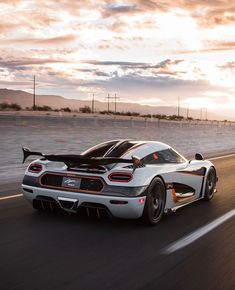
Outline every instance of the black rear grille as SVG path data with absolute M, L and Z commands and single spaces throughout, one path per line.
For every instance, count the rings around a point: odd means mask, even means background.
M 56 201 L 56 200 L 51 197 L 45 196 L 37 196 L 36 199 L 33 200 L 33 207 L 38 210 L 42 210 L 52 212 L 59 212 L 61 209 L 59 205 Z
M 80 189 L 88 191 L 95 191 L 100 192 L 102 190 L 103 186 L 103 184 L 100 179 L 84 178 L 82 178 L 81 182 Z
M 40 181 L 42 186 L 45 187 L 54 188 L 58 188 L 61 190 L 78 191 L 97 192 L 101 192 L 104 186 L 104 184 L 101 178 L 96 178 L 73 175 L 72 178 L 76 178 L 81 179 L 81 182 L 79 188 L 65 187 L 62 185 L 63 181 L 63 177 L 69 177 L 69 175 L 62 175 L 50 173 L 47 173 L 42 176 Z
M 87 202 L 83 202 L 78 208 L 77 212 L 78 214 L 79 215 L 91 217 L 106 218 L 112 218 L 112 215 L 109 210 L 105 205 L 97 203 Z
M 44 185 L 49 186 L 60 187 L 62 184 L 63 176 L 61 175 L 48 174 L 44 174 L 41 179 L 41 184 Z

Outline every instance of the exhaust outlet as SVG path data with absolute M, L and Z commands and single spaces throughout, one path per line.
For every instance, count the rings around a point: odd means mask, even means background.
M 77 199 L 68 198 L 62 197 L 58 197 L 59 202 L 61 207 L 66 210 L 76 210 L 78 201 Z

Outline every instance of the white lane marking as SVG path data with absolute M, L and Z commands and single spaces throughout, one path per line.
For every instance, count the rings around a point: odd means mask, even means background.
M 170 254 L 183 248 L 187 246 L 203 236 L 217 227 L 226 221 L 231 218 L 235 215 L 235 209 L 233 209 L 220 217 L 202 227 L 188 235 L 171 244 L 162 250 L 162 254 Z
M 224 155 L 216 157 L 208 158 L 208 160 L 214 160 L 226 158 L 233 157 L 235 156 L 235 153 L 232 154 Z
M 9 196 L 0 197 L 0 201 L 3 200 L 11 199 L 16 198 L 23 196 L 23 194 L 18 194 Z

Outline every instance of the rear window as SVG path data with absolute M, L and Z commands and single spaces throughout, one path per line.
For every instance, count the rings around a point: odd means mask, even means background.
M 82 153 L 83 156 L 88 157 L 120 157 L 128 150 L 136 144 L 132 142 L 126 141 L 114 140 L 116 141 L 110 141 L 105 143 L 99 144 L 93 147 Z
M 100 144 L 99 144 L 93 147 L 82 153 L 83 156 L 88 157 L 100 157 L 104 156 L 107 151 L 113 146 L 119 142 L 117 141 L 110 141 L 112 142 L 108 142 Z
M 169 163 L 181 163 L 185 162 L 185 159 L 181 157 L 178 153 L 173 150 L 174 149 L 168 148 L 170 149 L 167 149 L 152 153 L 143 158 L 142 161 L 145 164 L 152 164 Z
M 121 144 L 117 146 L 112 149 L 111 147 L 110 152 L 107 152 L 106 157 L 120 157 L 128 150 L 135 145 L 134 143 L 130 142 L 125 142 L 121 143 Z

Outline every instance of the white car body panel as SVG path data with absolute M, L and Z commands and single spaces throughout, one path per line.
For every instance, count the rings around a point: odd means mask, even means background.
M 163 180 L 166 190 L 166 195 L 165 212 L 182 206 L 200 199 L 204 196 L 207 172 L 213 165 L 209 160 L 196 160 L 188 161 L 181 155 L 175 151 L 184 160 L 180 163 L 172 163 L 144 164 L 134 170 L 125 163 L 118 163 L 113 165 L 110 169 L 103 173 L 85 172 L 70 170 L 64 163 L 38 159 L 32 162 L 27 168 L 22 186 L 23 193 L 26 199 L 31 203 L 39 196 L 49 197 L 55 199 L 64 210 L 72 212 L 77 210 L 62 207 L 60 201 L 64 199 L 76 203 L 77 208 L 83 203 L 103 204 L 108 209 L 113 216 L 124 218 L 139 218 L 142 214 L 144 209 L 147 190 L 153 179 L 158 176 Z M 41 183 L 42 175 L 52 173 L 52 175 L 71 176 L 71 178 L 81 177 L 102 179 L 104 186 L 108 190 L 95 193 L 91 191 L 83 192 L 78 189 L 75 192 L 71 187 L 71 190 L 67 188 L 49 188 L 49 186 L 44 187 Z M 164 143 L 149 141 L 140 141 L 134 150 L 128 150 L 121 156 L 130 160 L 134 154 L 141 159 L 150 154 L 172 148 Z M 112 172 L 119 173 L 132 173 L 133 177 L 129 182 L 112 181 L 108 178 Z M 125 189 L 134 190 L 141 193 L 139 196 L 129 196 L 121 193 L 121 188 Z M 40 164 L 43 169 L 38 173 L 29 172 L 29 169 L 32 164 Z M 111 200 L 127 202 L 126 204 L 111 204 Z M 116 195 L 114 188 L 118 189 Z M 32 184 L 29 183 L 32 179 Z

